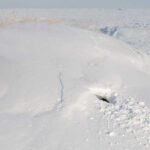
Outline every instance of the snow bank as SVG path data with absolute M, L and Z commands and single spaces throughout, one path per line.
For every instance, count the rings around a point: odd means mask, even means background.
M 50 149 L 57 150 L 63 149 L 68 150 L 83 149 L 90 150 L 92 149 L 97 150 L 101 147 L 103 149 L 116 149 L 123 150 L 127 148 L 141 150 L 149 147 L 149 138 L 150 127 L 149 108 L 145 105 L 150 105 L 149 96 L 150 81 L 149 78 L 150 70 L 145 62 L 144 58 L 135 53 L 129 46 L 121 42 L 101 34 L 100 35 L 87 31 L 63 25 L 51 25 L 38 24 L 34 25 L 21 25 L 0 29 L 0 65 L 1 69 L 0 80 L 0 135 L 0 144 L 3 150 L 15 149 L 24 150 L 30 149 L 35 150 L 46 150 Z M 112 101 L 111 105 L 100 100 L 95 96 L 98 95 L 103 96 Z M 130 142 L 137 143 L 130 146 Z M 137 134 L 135 129 L 139 129 Z

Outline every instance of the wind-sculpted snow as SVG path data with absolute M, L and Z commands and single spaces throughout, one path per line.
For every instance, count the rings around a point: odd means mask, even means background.
M 149 56 L 143 55 L 139 55 L 134 48 L 118 40 L 103 34 L 77 28 L 62 24 L 46 24 L 42 22 L 38 22 L 30 24 L 22 24 L 18 23 L 0 29 L 0 66 L 1 70 L 0 77 L 0 147 L 4 150 L 50 150 L 99 150 L 100 148 L 104 150 L 110 149 L 129 150 L 142 150 L 149 149 L 150 145 L 150 112 L 149 108 L 150 104 L 149 97 L 150 81 L 149 77 L 150 73 L 150 65 Z

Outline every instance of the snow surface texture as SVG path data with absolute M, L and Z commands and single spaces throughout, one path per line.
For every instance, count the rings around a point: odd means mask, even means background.
M 0 147 L 4 150 L 101 150 L 117 150 L 145 150 L 150 148 L 150 102 L 149 98 L 150 80 L 150 63 L 148 47 L 148 43 L 146 47 L 141 45 L 136 44 L 138 37 L 138 33 L 130 35 L 126 31 L 122 26 L 129 26 L 128 30 L 134 29 L 131 24 L 133 17 L 138 21 L 142 29 L 149 32 L 149 11 L 113 10 L 105 11 L 94 10 L 90 13 L 86 10 L 28 10 L 0 10 L 0 67 L 1 71 L 0 76 Z M 125 19 L 118 22 L 113 18 L 113 23 L 108 20 L 110 16 L 105 14 L 106 12 L 114 15 L 117 19 L 122 15 L 126 15 Z M 140 16 L 136 19 L 135 15 L 141 13 L 146 14 L 143 19 Z M 134 42 L 134 46 L 128 43 L 131 37 Z M 94 21 L 88 20 L 91 16 L 95 16 Z M 145 39 L 148 42 L 148 33 L 145 33 Z M 104 25 L 95 22 L 108 22 Z M 126 34 L 121 37 L 120 35 L 124 30 Z M 109 103 L 102 101 L 102 99 L 107 99 Z M 130 12 L 132 17 L 126 18 Z M 99 20 L 99 13 L 102 15 Z M 76 17 L 72 14 L 77 13 Z M 91 28 L 91 25 L 96 26 Z M 102 33 L 99 31 L 106 31 Z M 129 35 L 128 39 L 126 35 Z

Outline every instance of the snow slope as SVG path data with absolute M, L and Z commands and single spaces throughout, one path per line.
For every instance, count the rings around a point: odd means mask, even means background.
M 150 112 L 149 108 L 150 104 L 149 97 L 150 81 L 149 77 L 150 73 L 150 65 L 149 56 L 145 55 L 140 55 L 130 46 L 118 40 L 103 34 L 73 27 L 59 23 L 49 24 L 42 22 L 33 24 L 17 24 L 0 28 L 0 66 L 1 70 L 0 77 L 0 145 L 3 150 L 59 150 L 97 150 L 101 149 L 106 150 L 110 149 L 115 150 L 145 150 L 150 148 Z M 110 104 L 99 100 L 98 96 L 108 99 Z

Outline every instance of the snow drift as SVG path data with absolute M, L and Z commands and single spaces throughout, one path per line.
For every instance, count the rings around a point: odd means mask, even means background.
M 119 150 L 132 149 L 144 149 L 149 147 L 150 137 L 150 113 L 149 108 L 145 105 L 150 105 L 149 96 L 150 82 L 149 78 L 150 72 L 148 59 L 138 54 L 130 47 L 124 43 L 102 34 L 98 34 L 88 31 L 59 24 L 50 25 L 42 24 L 34 25 L 18 25 L 11 27 L 0 29 L 0 66 L 1 70 L 0 79 L 0 144 L 3 150 L 30 150 L 46 150 L 50 149 L 57 150 L 72 150 L 79 149 L 83 150 L 113 149 L 118 148 Z M 105 97 L 112 102 L 109 104 L 99 100 L 96 95 Z M 137 143 L 133 145 L 129 143 Z

